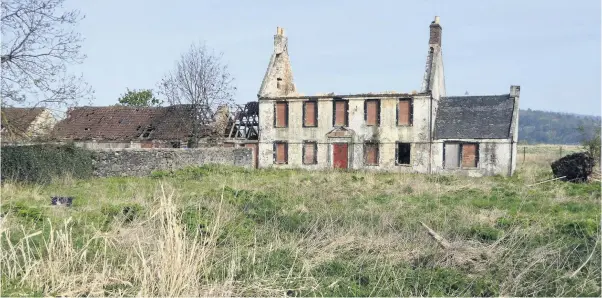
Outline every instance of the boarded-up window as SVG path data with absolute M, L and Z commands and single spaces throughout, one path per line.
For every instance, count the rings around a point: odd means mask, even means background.
M 315 142 L 307 142 L 303 143 L 303 164 L 309 165 L 310 164 L 317 164 L 317 143 Z
M 462 144 L 462 167 L 465 168 L 473 167 L 477 167 L 477 144 Z
M 445 161 L 444 167 L 447 168 L 458 168 L 459 166 L 459 162 L 460 150 L 459 152 L 460 145 L 457 143 L 445 143 L 444 146 L 444 153 L 445 151 L 444 157 Z
M 365 143 L 364 146 L 364 161 L 365 165 L 378 165 L 379 159 L 379 144 L 377 143 Z
M 287 127 L 288 125 L 288 103 L 286 102 L 277 102 L 275 105 L 274 127 Z
M 411 144 L 409 143 L 397 143 L 396 152 L 396 164 L 399 165 L 409 165 L 410 163 L 411 157 Z
M 279 164 L 287 164 L 288 160 L 288 144 L 285 142 L 278 142 L 274 143 L 274 163 Z
M 478 144 L 472 143 L 445 143 L 444 146 L 445 155 L 444 156 L 444 166 L 451 169 L 456 168 L 476 168 L 478 165 Z
M 348 102 L 344 100 L 335 100 L 334 103 L 334 109 L 333 126 L 347 126 L 348 110 Z
M 371 126 L 378 126 L 380 121 L 380 100 L 376 99 L 370 99 L 365 101 L 365 107 L 364 105 L 365 111 L 364 116 L 366 123 L 366 125 Z
M 317 116 L 318 112 L 317 107 L 317 102 L 315 101 L 308 101 L 304 102 L 304 121 L 303 126 L 306 127 L 316 127 L 317 125 Z
M 397 112 L 397 125 L 403 126 L 412 125 L 413 111 L 413 107 L 412 100 L 410 99 L 400 99 L 398 103 Z

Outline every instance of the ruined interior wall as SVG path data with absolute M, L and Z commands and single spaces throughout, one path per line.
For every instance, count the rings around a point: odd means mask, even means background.
M 464 139 L 462 140 L 452 140 L 454 141 L 475 143 L 479 143 L 479 160 L 477 168 L 461 169 L 448 169 L 444 168 L 444 140 L 436 140 L 433 145 L 433 173 L 450 173 L 464 175 L 472 177 L 478 177 L 496 175 L 508 176 L 511 165 L 511 153 L 515 155 L 510 139 L 498 140 L 500 139 L 484 139 L 480 140 L 472 139 Z M 514 155 L 512 159 L 516 159 Z
M 27 133 L 29 137 L 36 138 L 43 138 L 48 135 L 52 130 L 57 122 L 57 120 L 52 114 L 50 110 L 44 109 L 40 114 L 31 124 L 29 128 Z
M 156 170 L 175 170 L 190 166 L 200 166 L 210 164 L 217 164 L 238 166 L 249 168 L 253 168 L 253 158 L 252 149 L 248 148 L 222 148 L 171 149 L 133 149 L 111 150 L 96 150 L 95 155 L 94 172 L 96 176 L 104 177 L 111 176 L 145 176 Z
M 344 138 L 336 139 L 327 136 L 334 128 L 333 123 L 333 98 L 319 98 L 318 103 L 318 127 L 303 127 L 303 102 L 307 99 L 297 98 L 287 98 L 289 105 L 288 128 L 274 128 L 274 101 L 269 99 L 261 99 L 259 103 L 260 122 L 259 167 L 266 167 L 323 169 L 332 167 L 332 142 L 349 142 L 350 146 L 349 167 L 356 169 L 365 168 L 363 157 L 363 143 L 368 140 L 374 140 L 380 142 L 380 161 L 379 166 L 370 166 L 369 169 L 405 172 L 428 172 L 428 155 L 429 125 L 429 106 L 430 96 L 414 96 L 413 117 L 413 126 L 397 126 L 397 103 L 400 97 L 373 97 L 381 100 L 380 126 L 366 126 L 364 118 L 364 101 L 372 97 L 349 98 L 349 124 L 348 129 L 353 131 L 351 139 Z M 395 150 L 397 141 L 412 143 L 412 166 L 395 166 Z M 303 141 L 318 141 L 317 165 L 302 165 L 302 145 Z M 273 141 L 287 141 L 289 145 L 288 156 L 288 164 L 284 165 L 273 164 Z

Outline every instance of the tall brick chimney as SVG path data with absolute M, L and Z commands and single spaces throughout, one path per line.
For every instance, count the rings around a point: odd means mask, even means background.
M 441 42 L 442 28 L 440 24 L 439 23 L 439 16 L 436 16 L 433 22 L 431 22 L 430 28 L 430 32 L 429 45 L 436 45 L 441 46 Z
M 287 50 L 287 41 L 288 41 L 286 36 L 284 36 L 284 29 L 280 27 L 277 27 L 277 32 L 275 36 L 274 34 L 274 47 L 275 53 L 279 54 Z
M 421 86 L 421 92 L 431 92 L 433 99 L 439 100 L 438 99 L 445 96 L 446 93 L 442 51 L 442 29 L 439 16 L 435 16 L 434 21 L 432 21 L 429 27 L 429 50 L 428 50 L 426 67 Z

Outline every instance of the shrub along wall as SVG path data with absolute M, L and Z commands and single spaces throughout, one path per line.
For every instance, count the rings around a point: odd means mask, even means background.
M 87 178 L 93 176 L 93 157 L 92 152 L 70 145 L 56 145 L 43 144 L 39 145 L 17 146 L 4 146 L 1 150 L 1 177 L 3 181 L 5 179 L 38 183 L 48 183 L 55 177 L 61 177 L 67 175 L 77 178 Z

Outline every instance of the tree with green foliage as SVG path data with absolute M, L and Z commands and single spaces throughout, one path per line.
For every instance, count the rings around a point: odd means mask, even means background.
M 159 106 L 164 102 L 155 97 L 151 89 L 135 90 L 130 90 L 128 89 L 126 93 L 119 98 L 119 104 L 127 106 L 147 107 L 154 106 Z

